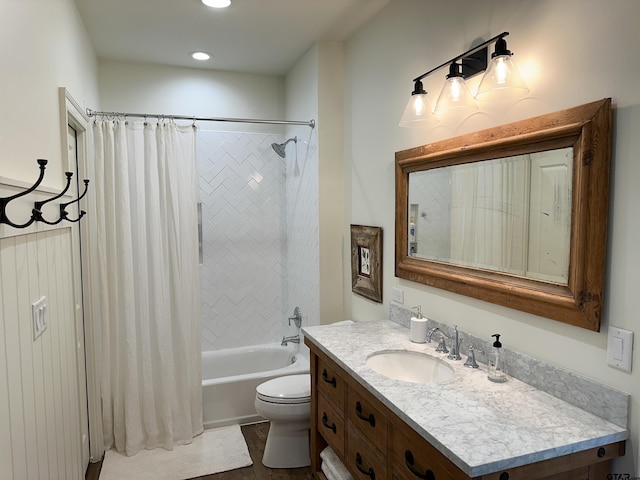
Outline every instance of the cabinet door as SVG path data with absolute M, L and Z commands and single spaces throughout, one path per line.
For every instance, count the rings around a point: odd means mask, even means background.
M 464 480 L 470 478 L 426 441 L 407 425 L 400 427 L 394 424 L 392 428 L 391 433 L 393 476 L 398 480 Z
M 345 432 L 345 424 L 342 412 L 338 412 L 330 402 L 321 393 L 318 397 L 317 427 L 319 432 L 328 444 L 340 458 L 344 458 Z
M 381 452 L 387 452 L 388 418 L 382 411 L 384 407 L 382 405 L 378 405 L 376 399 L 369 393 L 361 390 L 352 384 L 348 387 L 347 399 L 346 416 L 354 426 L 360 430 L 365 438 Z
M 338 411 L 343 411 L 344 407 L 346 391 L 346 383 L 340 372 L 339 368 L 331 362 L 326 361 L 322 358 L 318 356 L 318 367 L 317 372 L 318 376 L 317 383 L 318 390 L 335 406 Z
M 346 448 L 347 452 L 346 457 L 348 468 L 356 480 L 383 480 L 387 478 L 387 457 L 375 448 L 372 445 L 368 440 L 363 437 L 358 428 L 353 425 L 352 421 L 348 418 L 347 423 L 347 443 Z

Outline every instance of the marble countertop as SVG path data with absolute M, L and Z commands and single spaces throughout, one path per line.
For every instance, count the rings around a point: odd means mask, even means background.
M 303 333 L 326 354 L 470 477 L 475 477 L 608 444 L 627 439 L 630 431 L 511 377 L 503 384 L 488 381 L 485 368 L 471 369 L 463 366 L 465 355 L 461 361 L 447 360 L 445 354 L 434 352 L 438 342 L 418 344 L 409 341 L 409 329 L 389 321 L 303 327 Z M 364 364 L 367 356 L 377 351 L 395 349 L 427 353 L 442 359 L 454 368 L 454 378 L 442 383 L 418 384 L 393 380 L 376 373 Z

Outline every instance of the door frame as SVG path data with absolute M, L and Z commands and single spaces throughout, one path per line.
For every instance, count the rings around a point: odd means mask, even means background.
M 81 412 L 81 416 L 82 454 L 83 465 L 85 469 L 89 462 L 96 462 L 102 460 L 104 452 L 100 386 L 100 330 L 91 317 L 91 302 L 90 276 L 81 269 L 86 265 L 91 243 L 88 228 L 82 228 L 84 220 L 73 224 L 72 245 L 75 309 L 75 317 L 78 363 L 77 377 L 80 392 L 86 392 Z M 67 171 L 76 171 L 76 165 L 71 165 L 68 159 L 69 155 L 68 127 L 71 126 L 76 132 L 77 176 L 78 183 L 82 184 L 79 179 L 91 178 L 92 170 L 89 161 L 89 118 L 65 87 L 59 87 L 61 143 L 62 162 L 67 161 Z M 90 190 L 84 204 L 90 203 L 91 189 Z M 81 208 L 77 205 L 76 217 Z

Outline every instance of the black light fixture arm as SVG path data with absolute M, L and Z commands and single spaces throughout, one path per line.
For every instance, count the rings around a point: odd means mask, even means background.
M 462 60 L 462 76 L 468 78 L 485 70 L 487 65 L 487 47 L 509 35 L 509 32 L 503 32 L 467 51 L 449 60 L 413 79 L 414 83 L 420 81 L 429 75 L 442 68 L 448 66 L 457 61 Z M 473 64 L 480 61 L 480 65 Z

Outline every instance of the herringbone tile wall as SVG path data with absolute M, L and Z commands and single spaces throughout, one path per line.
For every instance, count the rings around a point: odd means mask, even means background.
M 280 341 L 287 316 L 287 227 L 285 163 L 271 148 L 271 142 L 283 142 L 283 135 L 207 131 L 201 130 L 198 134 L 198 168 L 202 209 L 203 243 L 203 263 L 201 267 L 202 303 L 202 350 L 212 350 Z
M 297 144 L 289 143 L 286 157 L 287 165 L 287 266 L 288 276 L 287 299 L 288 305 L 287 312 L 291 314 L 296 305 L 300 307 L 303 318 L 303 326 L 320 325 L 320 286 L 319 263 L 319 180 L 317 137 L 317 128 L 311 130 L 307 127 L 299 127 L 288 132 L 288 137 L 296 135 L 298 139 Z M 295 329 L 288 327 L 285 335 L 295 334 Z

